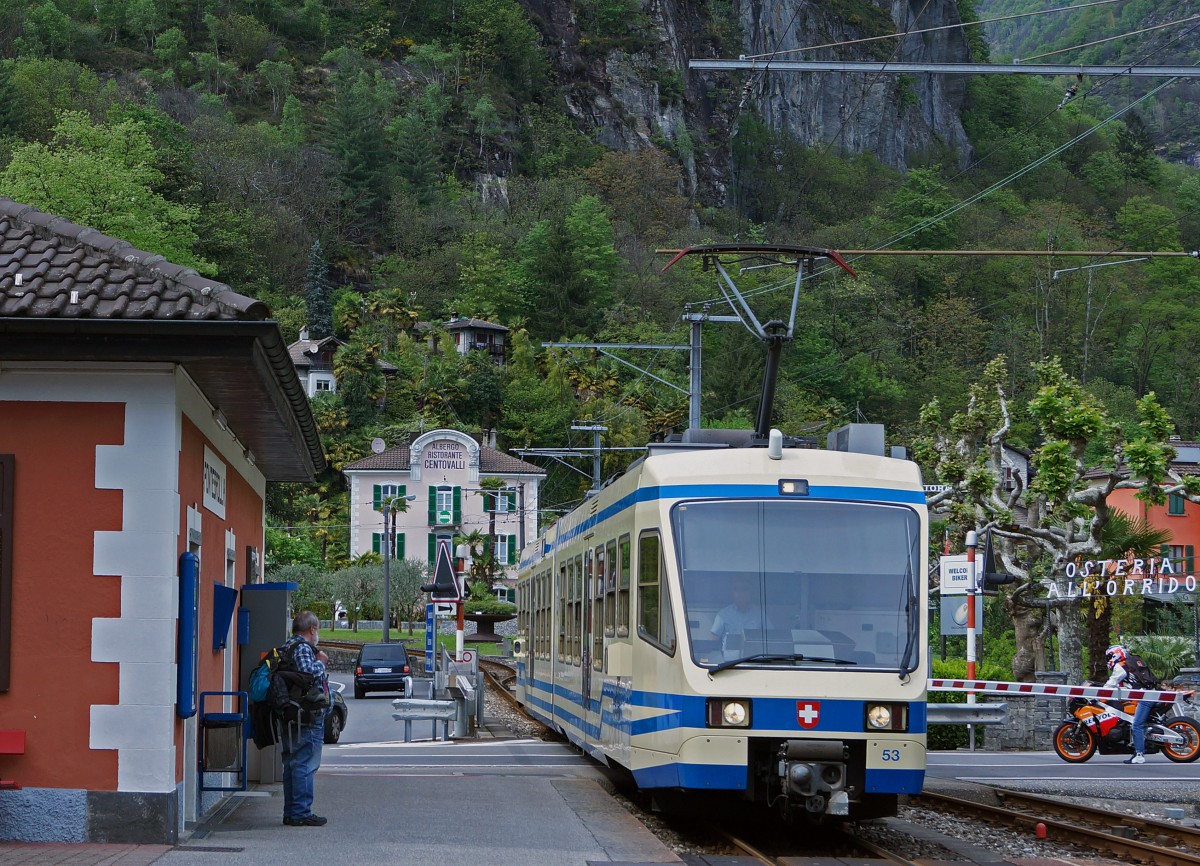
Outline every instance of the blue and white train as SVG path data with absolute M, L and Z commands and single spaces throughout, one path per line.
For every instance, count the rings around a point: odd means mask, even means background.
M 927 607 L 927 512 L 918 467 L 909 461 L 846 451 L 783 447 L 778 431 L 771 431 L 771 447 L 655 444 L 626 473 L 545 530 L 523 553 L 518 586 L 517 694 L 527 711 L 602 763 L 626 770 L 639 787 L 664 802 L 681 793 L 704 792 L 777 809 L 787 818 L 854 819 L 895 814 L 898 795 L 921 791 L 926 759 Z

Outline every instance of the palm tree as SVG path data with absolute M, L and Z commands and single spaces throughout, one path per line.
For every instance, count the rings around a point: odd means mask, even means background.
M 506 488 L 506 482 L 501 478 L 491 476 L 480 479 L 478 494 L 483 497 L 486 503 L 490 503 L 491 507 L 487 509 L 489 514 L 489 525 L 485 555 L 487 559 L 487 570 L 486 575 L 490 592 L 494 573 L 495 556 L 493 550 L 496 536 L 495 529 L 496 514 L 501 493 Z
M 1117 560 L 1129 560 L 1156 555 L 1162 546 L 1170 542 L 1172 535 L 1169 530 L 1153 528 L 1144 517 L 1133 517 L 1114 509 L 1101 534 L 1101 559 Z M 1087 644 L 1089 656 L 1089 678 L 1100 683 L 1108 677 L 1104 652 L 1111 642 L 1113 599 L 1094 591 L 1090 598 L 1085 598 L 1083 607 L 1087 620 Z M 1107 575 L 1095 575 L 1097 584 L 1107 579 Z
M 455 544 L 466 544 L 470 550 L 472 559 L 471 576 L 475 579 L 484 579 L 487 574 L 487 570 L 490 566 L 488 547 L 488 538 L 477 528 L 468 533 L 458 535 L 455 539 Z

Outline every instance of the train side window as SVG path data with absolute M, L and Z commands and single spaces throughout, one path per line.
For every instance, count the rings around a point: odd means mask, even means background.
M 608 541 L 607 546 L 606 558 L 608 563 L 608 570 L 606 575 L 605 586 L 606 601 L 605 606 L 604 634 L 607 638 L 615 635 L 616 588 L 617 557 L 615 541 Z
M 660 538 L 656 532 L 643 534 L 639 539 L 638 570 L 638 617 L 639 635 L 670 653 L 675 650 L 675 633 L 668 588 L 664 579 L 665 575 Z
M 616 637 L 627 637 L 629 633 L 630 613 L 629 593 L 631 568 L 631 537 L 627 534 L 619 538 L 619 550 L 617 584 L 618 588 L 616 626 Z

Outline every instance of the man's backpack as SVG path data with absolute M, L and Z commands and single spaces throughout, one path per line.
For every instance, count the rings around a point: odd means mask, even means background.
M 1128 652 L 1125 664 L 1126 669 L 1133 684 L 1139 688 L 1152 690 L 1160 688 L 1160 682 L 1145 661 L 1139 656 Z
M 266 703 L 273 673 L 283 665 L 291 663 L 291 656 L 296 644 L 290 641 L 280 646 L 274 647 L 266 653 L 260 663 L 252 672 L 249 679 L 249 699 L 254 702 Z
M 249 683 L 250 713 L 254 742 L 260 749 L 278 742 L 279 732 L 276 724 L 281 721 L 290 725 L 314 723 L 319 717 L 319 713 L 329 707 L 329 696 L 325 686 L 312 674 L 299 672 L 295 668 L 294 655 L 300 640 L 292 639 L 269 650 L 251 674 Z
M 275 716 L 287 723 L 310 724 L 317 720 L 321 712 L 328 708 L 330 701 L 326 685 L 315 674 L 298 671 L 295 666 L 294 655 L 301 640 L 294 639 L 273 651 L 269 656 L 278 651 L 281 657 L 271 671 L 268 689 L 264 702 Z

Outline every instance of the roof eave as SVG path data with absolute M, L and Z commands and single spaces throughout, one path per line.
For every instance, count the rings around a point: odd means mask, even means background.
M 220 409 L 243 444 L 253 453 L 256 464 L 270 481 L 308 481 L 325 468 L 323 450 L 311 408 L 275 321 L 203 321 L 19 318 L 0 318 L 0 360 L 173 362 L 181 365 L 214 406 Z M 247 367 L 255 374 L 248 380 L 244 377 Z

